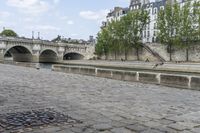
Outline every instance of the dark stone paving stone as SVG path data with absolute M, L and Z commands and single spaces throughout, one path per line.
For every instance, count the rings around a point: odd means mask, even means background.
M 177 133 L 177 131 L 173 129 L 166 127 L 154 127 L 153 129 L 161 131 L 165 133 Z
M 115 128 L 110 131 L 113 133 L 132 133 L 132 131 L 122 127 L 123 128 Z
M 166 127 L 168 127 L 175 130 L 179 131 L 183 131 L 189 129 L 187 126 L 178 124 L 179 123 L 173 123 L 175 124 L 171 124 Z
M 140 132 L 143 133 L 166 133 L 163 131 L 153 129 L 149 129 L 145 131 Z
M 149 128 L 145 126 L 140 124 L 133 124 L 135 125 L 130 125 L 126 126 L 126 128 L 132 130 L 133 131 L 140 132 L 144 131 L 148 129 Z
M 112 125 L 111 125 L 107 123 L 101 123 L 103 124 L 99 124 L 93 125 L 93 128 L 97 130 L 102 131 L 108 130 L 112 128 Z
M 64 130 L 55 132 L 56 133 L 76 133 L 74 132 L 69 129 L 68 130 Z M 51 133 L 53 133 L 52 131 Z
M 164 119 L 162 119 L 158 121 L 160 122 L 160 123 L 164 125 L 168 125 L 174 123 L 175 123 L 175 121 Z

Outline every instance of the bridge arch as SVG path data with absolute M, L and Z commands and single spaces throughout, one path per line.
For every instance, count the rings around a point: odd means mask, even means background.
M 52 63 L 57 62 L 58 58 L 58 56 L 57 52 L 51 49 L 46 49 L 42 51 L 41 50 L 39 58 L 39 62 L 44 63 Z
M 25 46 L 17 45 L 18 46 L 13 46 L 7 49 L 4 54 L 4 59 L 6 60 L 8 59 L 12 60 L 16 62 L 31 62 L 32 60 L 32 52 L 29 48 Z
M 66 53 L 63 58 L 63 60 L 83 60 L 84 58 L 85 57 L 81 54 L 76 52 L 69 52 L 71 53 Z

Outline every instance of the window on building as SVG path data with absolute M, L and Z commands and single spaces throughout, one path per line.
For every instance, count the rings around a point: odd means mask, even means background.
M 147 36 L 150 37 L 150 31 L 148 31 Z
M 157 8 L 154 8 L 154 14 L 157 14 Z
M 154 31 L 154 36 L 156 36 L 156 31 Z
M 154 29 L 156 29 L 157 25 L 156 27 L 156 23 L 154 23 Z

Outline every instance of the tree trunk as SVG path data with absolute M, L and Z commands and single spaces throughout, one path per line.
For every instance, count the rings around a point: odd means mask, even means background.
M 115 60 L 117 60 L 117 52 L 115 50 Z
M 125 60 L 127 60 L 127 50 L 125 48 Z
M 138 62 L 140 60 L 139 55 L 139 48 L 136 48 L 137 60 Z
M 105 53 L 105 60 L 108 60 L 108 53 Z
M 187 46 L 186 51 L 186 60 L 188 63 L 189 59 L 189 48 Z
M 170 55 L 170 61 L 172 61 L 172 45 L 171 44 L 169 45 L 170 51 L 169 50 Z

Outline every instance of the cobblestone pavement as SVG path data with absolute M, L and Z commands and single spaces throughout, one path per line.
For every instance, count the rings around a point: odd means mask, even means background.
M 52 72 L 49 70 L 39 70 L 28 68 L 6 65 L 0 65 L 0 114 L 33 110 L 47 108 L 52 108 L 75 119 L 82 121 L 83 123 L 73 125 L 65 123 L 34 128 L 21 129 L 17 132 L 34 133 L 168 133 L 174 133 L 178 132 L 189 133 L 200 133 L 200 92 L 196 91 L 164 87 L 153 85 L 137 83 L 132 83 L 112 80 L 108 79 L 61 73 L 56 72 Z M 0 127 L 0 132 L 9 133 L 5 131 Z

